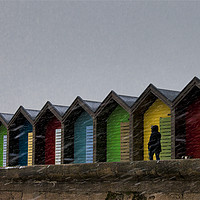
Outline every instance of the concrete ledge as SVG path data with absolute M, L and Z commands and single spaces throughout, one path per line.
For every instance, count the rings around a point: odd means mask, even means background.
M 194 160 L 177 160 L 161 161 L 158 163 L 155 161 L 143 161 L 120 163 L 103 163 L 85 164 L 63 165 L 55 165 L 35 166 L 8 168 L 0 168 L 0 199 L 9 200 L 9 199 L 24 200 L 33 199 L 42 200 L 46 199 L 50 200 L 61 199 L 78 200 L 76 199 L 86 200 L 90 199 L 97 200 L 109 200 L 113 199 L 126 200 L 133 200 L 137 199 L 144 200 L 169 200 L 173 199 L 188 200 L 200 200 L 200 162 L 199 158 Z
M 200 181 L 200 159 L 196 159 L 192 160 L 177 160 L 161 161 L 158 163 L 155 161 L 140 161 L 120 163 L 100 163 L 88 164 L 54 165 L 31 166 L 25 167 L 20 167 L 0 168 L 0 182 L 11 181 L 11 180 L 15 182 L 22 181 L 24 182 L 32 180 L 37 181 L 42 181 L 48 180 L 60 182 L 81 181 L 104 181 L 108 180 L 113 181 L 125 180 L 132 181 L 148 181 L 151 179 L 158 179 L 167 181 L 178 180 Z

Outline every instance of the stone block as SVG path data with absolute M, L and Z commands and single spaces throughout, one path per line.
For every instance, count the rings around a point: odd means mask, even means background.
M 199 200 L 200 198 L 200 193 L 185 193 L 187 194 L 183 194 L 183 199 L 186 200 Z

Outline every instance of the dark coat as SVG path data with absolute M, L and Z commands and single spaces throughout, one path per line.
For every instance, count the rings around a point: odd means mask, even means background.
M 161 145 L 160 141 L 161 139 L 161 135 L 158 131 L 158 125 L 157 127 L 156 125 L 152 127 L 152 131 L 148 145 L 149 152 L 150 151 L 153 153 L 157 153 L 161 152 Z

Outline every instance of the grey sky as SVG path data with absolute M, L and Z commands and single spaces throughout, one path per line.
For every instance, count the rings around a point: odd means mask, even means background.
M 165 2 L 155 1 L 38 1 L 0 1 L 0 101 L 0 112 L 9 112 L 14 113 L 21 104 L 26 108 L 40 109 L 48 100 L 55 104 L 70 105 L 78 95 L 85 99 L 102 101 L 109 92 L 113 90 L 120 94 L 139 96 L 150 82 L 160 88 L 180 90 L 195 76 L 199 76 L 200 68 L 200 2 L 190 1 Z

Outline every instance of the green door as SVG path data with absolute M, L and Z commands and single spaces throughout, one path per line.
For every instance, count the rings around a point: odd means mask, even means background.
M 121 136 L 121 123 L 124 122 L 129 122 L 129 113 L 123 109 L 123 108 L 118 105 L 114 111 L 112 112 L 108 118 L 107 123 L 107 162 L 119 162 L 121 161 L 121 138 L 126 144 L 122 147 L 125 152 L 122 155 L 123 156 L 127 154 L 126 150 L 124 148 L 124 146 L 128 146 L 127 145 L 127 141 L 124 140 L 127 139 L 126 134 L 126 126 L 122 125 L 125 128 L 123 128 L 122 128 L 125 135 L 122 139 Z

